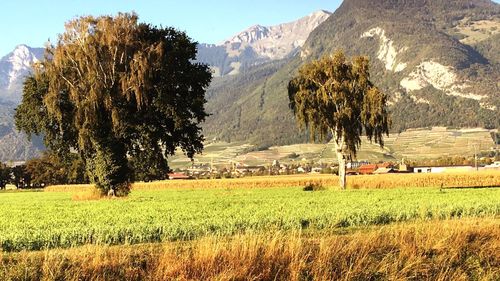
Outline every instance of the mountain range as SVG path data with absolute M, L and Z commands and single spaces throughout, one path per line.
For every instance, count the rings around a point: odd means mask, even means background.
M 203 125 L 205 135 L 210 139 L 246 141 L 255 144 L 258 150 L 274 145 L 297 143 L 307 141 L 307 134 L 299 130 L 288 106 L 287 83 L 302 64 L 342 48 L 348 56 L 365 55 L 369 57 L 371 78 L 390 98 L 390 110 L 393 122 L 392 132 L 397 133 L 409 128 L 436 126 L 500 128 L 500 5 L 488 0 L 409 0 L 405 1 L 385 0 L 345 0 L 335 12 L 318 11 L 295 21 L 274 26 L 255 25 L 218 44 L 199 44 L 198 61 L 209 64 L 215 77 L 207 92 L 207 110 L 211 115 Z M 29 143 L 24 136 L 13 129 L 12 114 L 21 96 L 22 81 L 31 69 L 30 65 L 43 57 L 43 49 L 19 45 L 14 51 L 0 60 L 0 160 L 22 160 L 35 156 L 42 147 L 39 140 Z
M 235 35 L 219 44 L 199 44 L 197 60 L 211 66 L 214 77 L 218 77 L 237 74 L 251 68 L 271 61 L 283 59 L 295 55 L 300 49 L 312 31 L 332 14 L 326 11 L 320 10 L 295 21 L 274 26 L 267 26 L 255 25 Z
M 213 113 L 204 126 L 207 134 L 223 140 L 245 140 L 258 144 L 258 148 L 307 141 L 306 133 L 299 131 L 288 105 L 287 83 L 302 64 L 341 49 L 349 56 L 364 55 L 369 56 L 371 78 L 375 84 L 388 94 L 392 119 L 392 132 L 397 133 L 409 128 L 440 126 L 458 128 L 467 127 L 500 128 L 500 5 L 488 0 L 409 0 L 405 1 L 383 0 L 345 0 L 331 16 L 312 31 L 298 54 L 254 67 L 239 77 L 223 77 L 215 79 L 209 91 L 208 109 Z

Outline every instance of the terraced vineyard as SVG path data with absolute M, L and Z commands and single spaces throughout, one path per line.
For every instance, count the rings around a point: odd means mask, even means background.
M 385 138 L 385 146 L 382 150 L 378 145 L 369 142 L 362 138 L 362 144 L 357 156 L 358 160 L 379 161 L 399 161 L 403 158 L 408 160 L 431 159 L 452 156 L 465 156 L 472 157 L 475 151 L 491 151 L 494 146 L 494 142 L 489 131 L 484 129 L 467 129 L 455 130 L 442 127 L 435 127 L 431 129 L 420 129 L 410 130 L 397 134 L 393 134 Z M 196 156 L 195 162 L 221 164 L 228 165 L 234 161 L 252 165 L 258 165 L 269 164 L 276 160 L 287 162 L 295 161 L 336 162 L 336 157 L 333 152 L 334 145 L 332 143 L 326 144 L 300 144 L 271 147 L 263 151 L 244 152 L 253 146 L 241 142 L 227 143 L 220 142 L 207 144 L 204 154 Z M 170 163 L 173 168 L 182 168 L 191 165 L 190 160 L 178 154 Z

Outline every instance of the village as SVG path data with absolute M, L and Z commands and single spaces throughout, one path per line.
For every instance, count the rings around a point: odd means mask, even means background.
M 334 163 L 310 163 L 306 162 L 298 163 L 282 163 L 275 159 L 270 165 L 249 165 L 233 162 L 230 166 L 226 165 L 214 165 L 210 163 L 204 163 L 194 164 L 189 168 L 183 170 L 178 168 L 168 175 L 168 179 L 173 180 L 202 179 L 219 178 L 237 178 L 249 176 L 264 176 L 283 175 L 306 174 L 338 174 L 338 165 Z M 387 162 L 371 163 L 368 161 L 352 161 L 347 163 L 346 168 L 347 175 L 371 175 L 401 173 L 437 173 L 470 172 L 492 170 L 500 170 L 500 161 L 489 161 L 490 164 L 477 163 L 477 161 L 472 165 L 411 165 L 406 163 L 404 159 L 400 163 Z

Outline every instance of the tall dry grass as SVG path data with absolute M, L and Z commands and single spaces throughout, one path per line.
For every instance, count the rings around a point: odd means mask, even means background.
M 344 235 L 324 234 L 288 234 L 280 233 L 257 235 L 246 235 L 220 239 L 214 237 L 188 242 L 112 247 L 89 246 L 64 250 L 52 250 L 41 252 L 4 253 L 0 265 L 0 280 L 7 280 L 500 280 L 500 225 L 498 220 L 470 220 L 446 221 L 375 228 Z
M 424 187 L 442 187 L 446 188 L 459 187 L 496 187 L 500 186 L 500 171 L 483 171 L 479 172 L 457 173 L 429 174 L 395 174 L 349 176 L 347 179 L 347 188 L 356 189 L 387 188 Z M 227 179 L 172 181 L 160 181 L 145 183 L 139 182 L 133 184 L 132 188 L 136 190 L 150 190 L 168 188 L 258 188 L 281 187 L 302 187 L 311 183 L 320 185 L 331 188 L 338 188 L 338 177 L 331 175 L 293 175 L 291 176 L 274 176 L 250 177 L 231 179 Z M 60 185 L 58 186 L 50 186 L 45 189 L 47 191 L 75 191 L 87 188 L 91 185 Z

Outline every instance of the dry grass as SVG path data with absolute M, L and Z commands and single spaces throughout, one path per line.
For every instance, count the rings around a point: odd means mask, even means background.
M 79 191 L 72 195 L 72 200 L 77 201 L 82 201 L 97 200 L 101 199 L 105 197 L 101 192 L 100 190 L 93 186 L 83 185 L 86 188 L 77 188 Z
M 65 250 L 53 250 L 37 252 L 4 253 L 0 265 L 0 280 L 235 280 L 500 280 L 500 225 L 498 220 L 492 219 L 480 220 L 476 219 L 389 226 L 339 235 L 323 233 L 311 233 L 246 235 L 220 239 L 213 237 L 189 242 L 110 247 L 87 246 Z
M 459 187 L 493 187 L 500 186 L 500 170 L 493 170 L 491 171 L 454 173 L 431 174 L 395 174 L 377 175 L 349 176 L 347 180 L 347 187 L 352 189 L 391 188 L 420 187 L 442 187 L 446 188 Z M 144 189 L 151 190 L 169 188 L 259 188 L 282 187 L 303 187 L 308 184 L 318 184 L 330 188 L 338 188 L 338 177 L 330 175 L 294 175 L 290 176 L 278 176 L 250 177 L 234 179 L 199 180 L 177 181 L 161 181 L 146 183 L 134 183 L 132 189 L 142 190 Z M 47 191 L 76 191 L 88 188 L 90 185 L 61 185 L 59 186 L 50 186 L 45 189 Z

